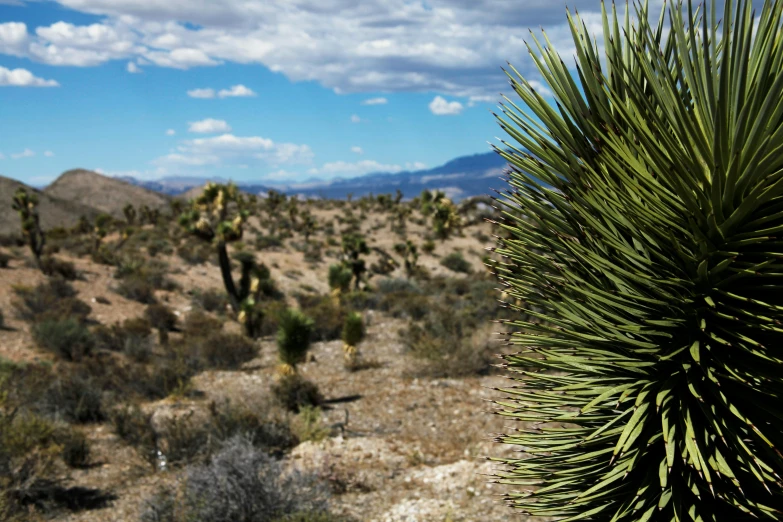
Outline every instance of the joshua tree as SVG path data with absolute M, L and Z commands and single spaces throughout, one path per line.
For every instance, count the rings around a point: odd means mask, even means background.
M 364 337 L 365 333 L 364 321 L 360 313 L 352 312 L 346 316 L 343 327 L 341 336 L 344 344 L 343 346 L 345 365 L 350 369 L 355 369 L 359 355 L 357 347 Z
M 508 502 L 529 514 L 564 520 L 641 521 L 690 521 L 781 520 L 783 516 L 783 357 L 783 290 L 780 246 L 783 242 L 783 25 L 783 0 L 767 0 L 757 18 L 749 0 L 726 0 L 721 13 L 713 0 L 694 11 L 692 3 L 669 2 L 656 23 L 644 2 L 622 23 L 614 9 L 603 13 L 603 47 L 599 47 L 580 18 L 569 14 L 578 70 L 574 76 L 548 41 L 542 46 L 534 37 L 530 52 L 558 107 L 552 107 L 512 66 L 508 76 L 527 110 L 504 104 L 499 123 L 520 144 L 496 149 L 510 164 L 510 194 L 502 199 L 505 217 L 498 227 L 509 232 L 509 240 L 500 240 L 498 274 L 511 301 L 520 299 L 519 319 L 508 323 L 518 331 L 508 337 L 522 351 L 504 357 L 517 383 L 505 390 L 497 412 L 519 422 L 517 430 L 497 440 L 521 446 L 527 455 L 504 460 L 508 471 L 499 475 L 501 482 L 533 490 L 506 495 Z
M 434 231 L 437 237 L 444 241 L 456 231 L 458 231 L 461 224 L 461 219 L 456 207 L 449 199 L 444 196 L 436 200 L 433 204 L 432 223 Z
M 123 213 L 125 217 L 127 224 L 131 226 L 135 224 L 137 213 L 135 208 L 132 204 L 128 203 L 123 209 Z
M 258 265 L 253 255 L 247 252 L 238 252 L 234 258 L 240 263 L 241 273 L 239 285 L 235 284 L 231 271 L 231 263 L 227 249 L 227 244 L 241 239 L 243 234 L 243 226 L 247 217 L 244 199 L 235 184 L 223 185 L 209 183 L 202 194 L 191 202 L 191 208 L 180 216 L 179 223 L 189 232 L 201 240 L 213 243 L 217 251 L 221 274 L 230 303 L 244 327 L 247 335 L 251 337 L 257 336 L 262 316 L 258 303 L 264 287 L 264 281 L 269 280 L 269 270 L 263 265 Z
M 45 233 L 41 230 L 38 209 L 38 198 L 34 193 L 29 195 L 23 187 L 18 188 L 13 197 L 12 208 L 19 213 L 21 223 L 22 233 L 34 256 L 38 267 L 41 268 L 41 258 L 46 240 Z
M 274 190 L 269 190 L 264 205 L 268 215 L 269 227 L 269 231 L 270 235 L 274 236 L 276 231 L 277 224 L 279 217 L 279 211 L 286 201 L 286 196 L 283 194 Z
M 347 234 L 342 236 L 343 264 L 351 270 L 354 278 L 354 287 L 357 291 L 363 275 L 366 271 L 366 265 L 364 260 L 359 256 L 369 254 L 369 249 L 365 240 L 360 234 Z
M 317 222 L 314 216 L 309 210 L 305 210 L 301 215 L 301 222 L 299 226 L 300 231 L 304 237 L 306 242 L 309 242 L 310 236 L 317 231 Z
M 278 374 L 283 377 L 297 374 L 297 364 L 305 361 L 310 345 L 314 322 L 299 310 L 288 308 L 281 314 L 277 339 L 278 354 L 280 365 L 278 369 Z
M 403 257 L 406 278 L 410 279 L 417 272 L 417 264 L 419 256 L 416 245 L 410 240 L 406 240 L 406 243 L 399 243 L 394 246 L 395 250 L 399 255 Z

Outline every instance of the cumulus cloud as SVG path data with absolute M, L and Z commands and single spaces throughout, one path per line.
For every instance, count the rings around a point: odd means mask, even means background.
M 51 151 L 48 151 L 48 150 L 44 152 L 44 156 L 49 157 L 53 157 L 54 155 L 55 154 Z
M 28 157 L 32 157 L 36 154 L 30 149 L 26 147 L 22 152 L 18 153 L 11 154 L 11 158 L 16 159 L 26 158 Z
M 320 168 L 308 169 L 308 174 L 325 175 L 331 177 L 338 176 L 353 177 L 375 172 L 387 172 L 396 173 L 404 170 L 402 166 L 395 164 L 383 164 L 373 160 L 362 160 L 354 163 L 342 161 L 331 162 L 323 164 Z
M 47 80 L 35 76 L 28 70 L 20 68 L 10 69 L 0 66 L 0 86 L 40 87 L 54 87 L 59 86 L 58 82 L 54 80 Z
M 362 120 L 358 115 L 354 114 L 352 115 L 351 116 L 351 122 L 354 123 L 358 123 L 362 121 Z
M 369 0 L 365 2 L 299 0 L 295 3 L 228 0 L 221 2 L 160 2 L 156 0 L 60 0 L 63 6 L 103 18 L 101 22 L 82 26 L 61 22 L 38 28 L 31 34 L 23 22 L 0 23 L 0 52 L 55 65 L 91 66 L 117 59 L 138 61 L 140 57 L 157 66 L 183 69 L 227 63 L 261 64 L 293 81 L 315 81 L 339 93 L 376 92 L 437 92 L 444 96 L 464 98 L 493 95 L 506 87 L 506 77 L 497 68 L 508 60 L 529 78 L 538 76 L 523 40 L 528 27 L 544 26 L 552 42 L 565 58 L 574 50 L 565 16 L 565 1 L 529 0 L 523 3 L 488 0 L 445 0 L 432 7 L 402 0 Z M 568 6 L 576 8 L 591 32 L 602 27 L 596 0 L 572 0 Z
M 352 148 L 351 146 L 351 151 L 355 153 L 360 155 L 363 154 L 363 150 L 361 147 L 357 146 L 353 146 Z
M 136 63 L 132 62 L 128 62 L 126 66 L 126 68 L 127 72 L 135 74 L 136 73 L 141 73 L 142 71 L 137 65 Z
M 240 85 L 235 85 L 228 89 L 223 89 L 218 92 L 218 97 L 222 98 L 231 97 L 252 97 L 256 96 L 255 92 L 248 88 L 243 85 L 239 84 Z
M 177 132 L 173 129 L 169 129 L 166 131 L 166 135 L 169 136 L 174 136 L 176 133 Z
M 377 98 L 372 98 L 365 100 L 360 103 L 363 105 L 380 105 L 385 104 L 389 101 L 386 98 L 382 97 L 375 97 Z
M 167 167 L 176 171 L 177 167 L 188 166 L 199 166 L 227 164 L 235 164 L 258 165 L 259 161 L 269 165 L 308 164 L 312 163 L 313 153 L 307 144 L 279 143 L 267 138 L 259 136 L 238 136 L 228 133 L 219 135 L 182 141 L 180 145 L 165 156 L 155 159 L 152 163 L 158 166 Z
M 436 115 L 456 115 L 461 113 L 463 106 L 460 102 L 454 101 L 449 102 L 440 96 L 436 96 L 429 104 L 428 106 L 431 112 Z
M 242 84 L 238 84 L 226 89 L 222 89 L 218 91 L 212 88 L 198 88 L 187 91 L 188 96 L 195 98 L 209 99 L 217 97 L 221 98 L 234 97 L 252 97 L 257 96 L 255 92 Z
M 214 89 L 208 88 L 198 88 L 196 89 L 188 90 L 187 93 L 188 97 L 206 99 L 214 98 L 216 93 L 215 93 Z
M 194 122 L 189 122 L 189 132 L 198 133 L 217 133 L 221 132 L 225 133 L 231 131 L 231 127 L 226 121 L 209 118 Z

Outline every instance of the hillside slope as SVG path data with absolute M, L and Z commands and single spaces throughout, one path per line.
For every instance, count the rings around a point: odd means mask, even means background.
M 137 207 L 145 205 L 151 208 L 164 208 L 168 206 L 169 197 L 118 179 L 104 176 L 95 172 L 82 169 L 73 169 L 63 173 L 51 184 L 44 189 L 45 193 L 53 197 L 90 206 L 119 218 L 123 217 L 122 208 L 130 202 Z
M 45 230 L 59 226 L 68 227 L 75 226 L 81 215 L 92 218 L 100 212 L 94 208 L 75 201 L 62 199 L 36 189 L 16 180 L 0 176 L 0 194 L 3 198 L 0 202 L 0 234 L 16 233 L 20 231 L 20 224 L 18 214 L 12 208 L 12 201 L 13 195 L 19 187 L 24 187 L 30 192 L 38 195 L 39 201 L 39 212 L 42 226 Z

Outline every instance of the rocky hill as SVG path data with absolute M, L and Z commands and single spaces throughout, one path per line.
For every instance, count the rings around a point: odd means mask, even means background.
M 24 187 L 30 192 L 37 194 L 39 199 L 39 211 L 41 219 L 41 224 L 44 229 L 49 229 L 59 226 L 70 227 L 75 225 L 81 215 L 91 218 L 98 214 L 98 210 L 88 205 L 84 205 L 79 202 L 61 198 L 55 195 L 35 189 L 16 180 L 0 176 L 0 193 L 2 197 L 2 204 L 0 204 L 0 234 L 18 233 L 20 225 L 18 216 L 11 206 L 13 195 L 19 187 Z
M 108 213 L 121 219 L 123 207 L 129 203 L 137 207 L 145 205 L 151 208 L 167 208 L 169 200 L 167 196 L 132 184 L 122 180 L 105 176 L 92 171 L 81 169 L 73 169 L 63 173 L 51 184 L 44 189 L 45 193 L 53 197 L 92 207 L 99 211 Z

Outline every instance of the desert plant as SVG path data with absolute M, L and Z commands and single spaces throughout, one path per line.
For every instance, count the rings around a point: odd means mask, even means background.
M 574 78 L 549 42 L 530 46 L 533 62 L 558 103 L 556 110 L 514 69 L 507 75 L 528 110 L 505 104 L 498 122 L 520 145 L 497 150 L 510 164 L 511 195 L 502 199 L 507 240 L 500 240 L 498 272 L 512 307 L 534 318 L 509 322 L 519 330 L 509 338 L 522 352 L 504 357 L 518 382 L 507 390 L 498 413 L 518 421 L 518 429 L 498 441 L 521 446 L 528 455 L 507 460 L 500 482 L 534 489 L 506 495 L 509 502 L 527 513 L 565 520 L 779 520 L 783 514 L 783 402 L 783 368 L 779 353 L 783 300 L 778 249 L 781 238 L 783 115 L 783 0 L 765 0 L 759 17 L 755 17 L 751 0 L 725 0 L 722 9 L 712 0 L 694 11 L 691 1 L 666 3 L 656 24 L 644 1 L 624 23 L 602 6 L 604 58 L 582 19 L 569 15 L 579 74 Z
M 136 222 L 137 212 L 134 206 L 130 202 L 123 207 L 123 213 L 125 218 L 128 225 L 133 226 Z
M 359 356 L 357 345 L 364 339 L 365 329 L 364 321 L 361 315 L 355 311 L 346 316 L 342 331 L 342 335 L 344 358 L 346 366 L 350 368 L 355 367 Z
M 358 290 L 359 285 L 366 270 L 365 260 L 360 257 L 369 253 L 369 249 L 365 239 L 361 235 L 353 233 L 342 235 L 342 261 L 344 265 L 351 270 L 354 281 L 354 289 Z
M 285 520 L 285 515 L 304 512 L 314 515 L 327 512 L 328 487 L 314 475 L 306 475 L 297 471 L 285 473 L 282 464 L 263 451 L 254 447 L 246 437 L 236 436 L 224 442 L 220 451 L 207 463 L 188 468 L 186 474 L 173 490 L 167 490 L 148 499 L 141 517 L 142 522 L 183 522 L 187 521 L 216 522 L 228 521 L 245 522 Z
M 308 351 L 310 347 L 312 333 L 314 326 L 314 322 L 299 310 L 290 308 L 279 317 L 279 329 L 277 335 L 278 356 L 280 364 L 278 371 L 280 375 L 287 375 L 296 373 L 296 366 L 305 360 Z
M 454 251 L 441 259 L 440 264 L 453 272 L 469 274 L 473 272 L 472 265 L 463 257 L 462 253 L 458 251 Z
M 304 237 L 306 242 L 309 242 L 311 235 L 315 233 L 318 229 L 318 224 L 313 214 L 307 208 L 301 215 L 301 221 L 298 227 L 300 232 Z
M 150 304 L 145 311 L 145 317 L 149 322 L 150 325 L 158 330 L 159 338 L 159 343 L 163 346 L 168 345 L 168 332 L 174 329 L 177 321 L 177 316 L 166 306 L 162 304 Z
M 334 264 L 329 266 L 328 275 L 328 283 L 330 288 L 334 293 L 338 294 L 347 292 L 349 290 L 351 281 L 353 277 L 353 274 L 349 267 L 342 264 Z
M 433 230 L 436 236 L 443 241 L 459 230 L 461 223 L 461 218 L 455 205 L 449 198 L 443 197 L 433 203 L 432 222 Z
M 37 344 L 41 347 L 71 361 L 78 361 L 90 353 L 94 344 L 94 340 L 89 330 L 75 318 L 68 317 L 61 319 L 44 319 L 43 321 L 34 323 L 32 330 L 32 335 Z
M 22 232 L 24 238 L 35 258 L 37 264 L 40 266 L 40 262 L 46 241 L 46 237 L 40 226 L 40 221 L 38 211 L 38 198 L 36 194 L 29 194 L 23 187 L 18 188 L 13 197 L 12 207 L 20 216 Z
M 417 264 L 419 256 L 416 245 L 409 239 L 404 243 L 397 243 L 394 247 L 396 253 L 403 257 L 403 260 L 406 277 L 409 279 L 415 275 L 419 268 Z
M 286 202 L 287 198 L 283 193 L 273 190 L 269 190 L 264 201 L 264 206 L 268 216 L 270 236 L 276 236 L 277 225 L 281 208 Z
M 210 183 L 199 197 L 192 201 L 191 208 L 180 216 L 179 222 L 186 230 L 201 240 L 212 242 L 216 247 L 223 281 L 232 308 L 238 315 L 238 320 L 243 324 L 246 334 L 251 337 L 256 337 L 259 331 L 262 315 L 257 302 L 262 292 L 261 279 L 269 279 L 269 272 L 264 265 L 258 265 L 253 254 L 246 252 L 238 252 L 235 256 L 241 267 L 241 276 L 238 287 L 234 281 L 231 270 L 231 264 L 227 250 L 227 244 L 242 239 L 243 227 L 248 215 L 244 198 L 235 184 L 221 185 Z

